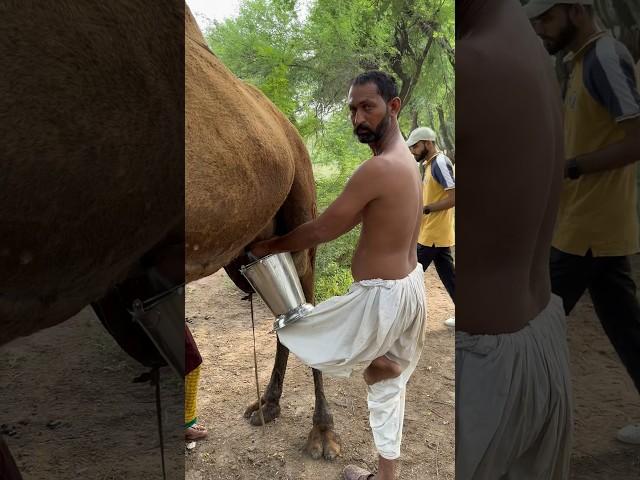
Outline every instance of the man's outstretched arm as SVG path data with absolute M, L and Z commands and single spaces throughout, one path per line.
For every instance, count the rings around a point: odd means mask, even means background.
M 307 249 L 332 240 L 351 230 L 361 221 L 363 211 L 367 204 L 376 198 L 378 194 L 378 181 L 381 176 L 380 167 L 373 158 L 358 168 L 349 180 L 340 196 L 316 219 L 305 223 L 285 235 L 254 243 L 248 248 L 255 256 L 261 257 L 271 253 L 277 253 L 286 251 L 295 252 Z

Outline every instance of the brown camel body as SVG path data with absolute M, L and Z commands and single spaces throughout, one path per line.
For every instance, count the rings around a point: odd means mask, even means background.
M 101 297 L 111 285 L 125 277 L 131 265 L 179 224 L 184 214 L 182 202 L 184 169 L 183 155 L 184 67 L 174 60 L 183 56 L 183 46 L 176 41 L 184 6 L 169 12 L 165 3 L 137 0 L 110 2 L 64 0 L 56 2 L 16 2 L 4 9 L 0 32 L 0 154 L 2 165 L 0 181 L 0 345 L 65 320 L 93 301 Z
M 238 273 L 239 266 L 249 261 L 244 255 L 245 247 L 254 240 L 285 233 L 316 216 L 316 194 L 310 158 L 303 141 L 293 126 L 261 92 L 237 79 L 209 49 L 192 15 L 186 11 L 186 127 L 186 273 L 188 281 L 206 276 L 224 267 L 237 286 L 247 292 L 250 288 Z M 312 429 L 307 440 L 307 450 L 312 457 L 336 458 L 340 450 L 339 441 L 333 431 L 333 420 L 324 394 L 321 372 L 314 371 L 316 402 Z M 278 341 L 275 363 L 269 384 L 262 398 L 265 421 L 271 421 L 280 414 L 279 404 L 289 351 Z M 304 292 L 309 301 L 313 301 L 313 273 L 315 252 L 311 250 L 293 255 Z M 254 426 L 260 423 L 257 401 L 244 412 Z
M 100 298 L 115 284 L 125 279 L 142 256 L 186 224 L 186 281 L 193 281 L 234 263 L 252 240 L 287 231 L 315 216 L 315 192 L 308 153 L 294 128 L 261 93 L 237 80 L 208 49 L 185 4 L 135 0 L 108 2 L 63 2 L 18 4 L 4 12 L 0 38 L 2 76 L 0 80 L 0 156 L 3 160 L 0 192 L 0 345 L 63 321 Z M 307 447 L 312 456 L 334 457 L 339 451 L 319 372 L 314 372 L 317 394 L 313 428 Z M 276 364 L 264 398 L 268 419 L 276 418 L 288 351 L 278 343 Z M 313 299 L 313 251 L 294 256 L 307 297 Z M 184 21 L 186 33 L 185 45 L 175 41 Z M 186 190 L 185 204 L 178 201 Z M 227 270 L 238 280 L 233 267 Z

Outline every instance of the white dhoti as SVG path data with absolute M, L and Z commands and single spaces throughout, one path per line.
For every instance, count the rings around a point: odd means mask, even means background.
M 399 377 L 382 381 L 368 387 L 368 405 L 370 413 L 370 423 L 378 452 L 383 458 L 394 459 L 399 457 L 403 422 L 406 384 L 417 364 L 423 347 L 426 306 L 422 265 L 418 265 L 407 277 L 397 280 L 365 280 L 353 283 L 345 295 L 331 298 L 317 305 L 308 316 L 278 331 L 279 340 L 304 363 L 331 376 L 348 377 L 356 367 L 365 367 L 376 358 L 385 355 L 402 367 L 402 373 Z
M 568 478 L 572 431 L 572 406 L 568 350 L 564 309 L 560 298 L 552 295 L 549 303 L 541 313 L 517 333 L 496 335 L 470 335 L 463 332 L 456 332 L 456 479 L 473 480 L 516 479 L 521 480 L 563 480 Z

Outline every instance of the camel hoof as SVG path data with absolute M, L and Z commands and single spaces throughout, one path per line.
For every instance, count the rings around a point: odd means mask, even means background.
M 318 459 L 323 458 L 327 460 L 333 460 L 340 455 L 341 448 L 340 444 L 340 440 L 336 433 L 330 428 L 322 428 L 319 426 L 315 425 L 309 433 L 304 450 L 314 459 Z
M 305 445 L 305 449 L 306 453 L 316 460 L 321 458 L 323 454 L 323 442 L 322 433 L 318 426 L 314 425 L 308 436 L 307 441 Z
M 243 414 L 244 418 L 249 419 L 253 413 L 254 412 L 258 410 L 258 401 L 254 401 L 253 403 L 248 406 Z M 261 400 L 263 407 L 265 403 L 264 399 L 261 399 Z
M 263 401 L 262 408 L 265 424 L 271 422 L 280 416 L 280 407 L 278 403 L 271 403 Z M 254 426 L 262 426 L 257 400 L 245 410 L 244 417 L 249 419 L 249 423 Z
M 331 429 L 327 429 L 323 434 L 323 457 L 327 460 L 333 460 L 339 456 L 341 451 L 340 437 Z

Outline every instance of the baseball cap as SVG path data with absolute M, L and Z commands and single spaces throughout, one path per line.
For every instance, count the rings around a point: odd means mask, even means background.
M 407 147 L 411 147 L 419 141 L 425 140 L 430 141 L 436 141 L 436 135 L 434 131 L 430 128 L 426 127 L 419 127 L 412 131 L 409 137 L 406 142 Z
M 525 12 L 529 19 L 533 19 L 541 15 L 556 5 L 563 4 L 572 4 L 593 5 L 595 0 L 531 0 L 524 6 Z

